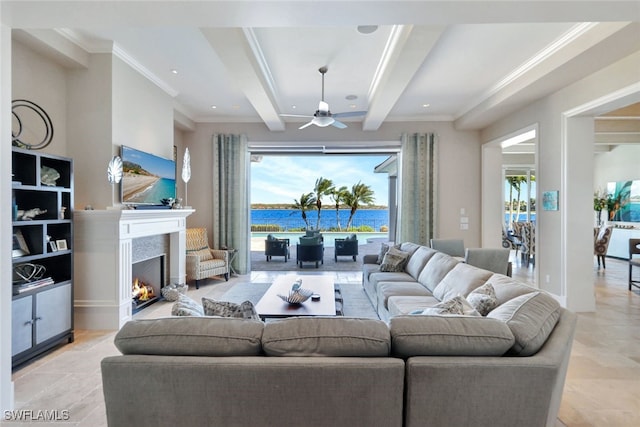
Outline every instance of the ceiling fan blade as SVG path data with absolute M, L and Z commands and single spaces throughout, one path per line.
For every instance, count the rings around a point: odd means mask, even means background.
M 312 118 L 315 116 L 311 115 L 305 115 L 287 114 L 279 114 L 279 116 L 284 117 L 289 117 L 306 118 Z
M 328 103 L 324 102 L 325 101 L 321 101 L 319 102 L 318 111 L 323 112 L 327 112 L 329 111 L 329 107 Z
M 331 115 L 334 117 L 340 117 L 338 118 L 347 117 L 352 117 L 363 116 L 367 114 L 367 111 L 353 111 L 349 112 L 344 112 L 333 114 Z
M 298 128 L 299 129 L 303 129 L 307 127 L 308 127 L 313 124 L 313 121 L 310 121 L 303 125 Z
M 342 129 L 346 128 L 347 126 L 347 125 L 339 121 L 335 120 L 331 125 L 337 128 Z

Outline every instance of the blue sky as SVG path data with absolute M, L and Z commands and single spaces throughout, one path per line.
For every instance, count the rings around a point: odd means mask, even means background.
M 264 155 L 261 162 L 251 164 L 251 203 L 294 203 L 294 199 L 299 199 L 301 194 L 313 191 L 316 180 L 321 177 L 332 180 L 335 186 L 346 186 L 350 189 L 352 185 L 359 181 L 371 187 L 374 192 L 375 204 L 388 205 L 388 175 L 384 173 L 373 173 L 373 168 L 389 157 L 385 155 L 333 155 L 311 156 L 286 156 Z M 323 198 L 323 203 L 330 203 L 330 198 Z

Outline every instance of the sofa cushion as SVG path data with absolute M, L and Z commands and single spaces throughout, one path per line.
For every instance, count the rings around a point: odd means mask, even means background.
M 487 283 L 491 283 L 495 292 L 498 306 L 518 296 L 538 291 L 538 289 L 510 277 L 499 274 L 493 274 L 487 281 Z
M 274 321 L 266 324 L 262 338 L 262 343 L 265 354 L 269 356 L 317 356 L 340 357 L 387 357 L 390 352 L 390 337 L 389 330 L 386 324 L 380 320 L 353 318 L 329 317 L 295 317 Z
M 399 249 L 402 251 L 407 252 L 411 255 L 412 255 L 422 246 L 418 244 L 410 242 L 403 242 L 405 243 L 401 243 Z
M 459 263 L 446 275 L 433 291 L 433 295 L 440 300 L 443 301 L 450 299 L 458 295 L 465 297 L 473 290 L 481 286 L 491 277 L 493 273 L 464 263 Z
M 384 256 L 382 262 L 380 266 L 380 271 L 385 272 L 399 272 L 404 271 L 407 262 L 410 254 L 406 252 L 394 248 L 390 248 Z
M 466 296 L 467 301 L 478 311 L 480 315 L 485 316 L 497 306 L 497 300 L 494 288 L 491 283 L 485 283 L 485 284 L 475 289 Z
M 553 330 L 560 316 L 561 306 L 553 297 L 543 292 L 538 291 L 519 296 L 501 305 L 489 313 L 487 317 L 504 321 L 512 331 L 515 338 L 515 342 L 509 352 L 511 355 L 528 356 L 535 354 L 542 347 Z
M 433 292 L 436 287 L 446 275 L 450 271 L 457 265 L 460 261 L 444 253 L 438 252 L 429 259 L 418 277 L 418 281 L 428 289 Z
M 416 280 L 417 280 L 419 276 L 425 265 L 430 258 L 438 252 L 434 250 L 423 246 L 417 249 L 410 257 L 404 270 L 409 274 Z
M 186 295 L 179 294 L 177 300 L 172 306 L 171 315 L 176 316 L 204 316 L 204 311 L 202 306 L 197 303 L 197 302 Z
M 393 355 L 405 358 L 416 356 L 501 356 L 512 347 L 514 340 L 513 334 L 507 325 L 499 320 L 476 316 L 401 316 L 393 317 L 390 321 L 390 326 Z
M 407 296 L 411 295 L 416 296 L 429 296 L 432 294 L 423 286 L 416 282 L 378 282 L 377 291 L 378 303 L 378 307 L 388 308 L 388 298 L 394 296 Z
M 398 249 L 400 248 L 400 244 L 396 245 L 390 245 L 387 243 L 381 243 L 380 252 L 379 250 L 378 257 L 376 263 L 381 264 L 385 255 L 391 247 Z
M 202 304 L 205 316 L 213 316 L 228 317 L 261 320 L 252 302 L 250 301 L 245 301 L 239 304 L 225 301 L 219 301 L 204 297 L 202 297 Z
M 230 356 L 257 356 L 262 354 L 261 339 L 264 326 L 263 322 L 228 318 L 196 317 L 173 317 L 165 318 L 136 320 L 127 322 L 116 335 L 114 342 L 117 348 L 124 354 L 137 354 L 179 356 L 211 356 L 215 357 Z

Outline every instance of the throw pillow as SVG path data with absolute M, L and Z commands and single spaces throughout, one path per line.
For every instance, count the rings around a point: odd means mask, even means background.
M 391 247 L 384 256 L 382 262 L 380 266 L 380 271 L 385 272 L 402 272 L 408 260 L 410 254 L 406 252 L 401 251 L 398 249 Z
M 383 260 L 384 257 L 391 247 L 398 249 L 400 248 L 400 245 L 390 245 L 386 243 L 381 243 L 380 252 L 379 250 L 378 257 L 376 263 L 378 264 L 382 264 Z
M 218 301 L 203 297 L 202 300 L 204 312 L 205 316 L 216 316 L 260 320 L 259 316 L 252 302 L 248 301 L 245 301 L 239 304 L 225 301 Z
M 204 316 L 204 312 L 202 307 L 197 302 L 185 295 L 180 294 L 177 301 L 173 304 L 171 314 L 173 316 L 198 316 L 196 317 Z
M 421 314 L 426 315 L 457 315 L 480 316 L 480 315 L 467 301 L 464 297 L 459 295 L 455 297 L 439 303 L 434 306 L 424 309 Z
M 537 291 L 517 297 L 501 305 L 489 313 L 487 317 L 501 320 L 507 323 L 515 338 L 515 342 L 509 352 L 510 355 L 531 356 L 540 350 L 555 327 L 561 313 L 561 306 L 554 298 L 545 292 Z
M 486 316 L 491 311 L 498 305 L 494 287 L 491 283 L 486 283 L 473 291 L 467 296 L 467 300 L 482 316 Z

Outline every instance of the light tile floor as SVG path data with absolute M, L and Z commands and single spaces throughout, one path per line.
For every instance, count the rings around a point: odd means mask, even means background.
M 627 262 L 607 259 L 607 271 L 598 271 L 594 267 L 594 279 L 597 304 L 597 312 L 579 314 L 578 326 L 558 421 L 557 426 L 581 427 L 586 426 L 640 426 L 640 291 L 627 291 Z M 78 330 L 74 343 L 62 347 L 14 372 L 16 409 L 69 411 L 69 421 L 49 423 L 38 422 L 38 425 L 97 427 L 106 426 L 100 376 L 100 359 L 118 353 L 113 344 L 114 331 L 96 331 Z M 228 282 L 213 282 L 189 293 L 196 300 L 206 294 L 213 297 L 219 297 L 234 284 L 247 281 L 266 282 L 281 272 L 254 272 L 250 275 L 234 277 Z M 361 277 L 359 272 L 331 272 L 337 282 L 361 282 Z M 139 317 L 154 317 L 167 313 L 169 304 L 156 304 L 140 313 Z M 531 281 L 532 267 L 524 269 L 515 264 L 514 275 L 524 281 Z M 2 413 L 0 425 L 13 426 L 32 425 L 24 422 L 6 421 Z M 312 271 L 302 273 L 296 270 L 296 274 L 318 274 Z

